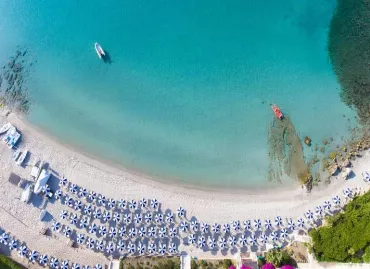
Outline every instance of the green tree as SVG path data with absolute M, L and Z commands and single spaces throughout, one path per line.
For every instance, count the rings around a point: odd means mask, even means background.
M 279 267 L 284 266 L 282 265 L 290 264 L 291 259 L 289 255 L 286 250 L 276 249 L 275 248 L 270 250 L 266 253 L 265 259 L 266 257 L 267 262 L 272 263 L 274 266 Z
M 232 261 L 229 259 L 224 259 L 222 265 L 224 269 L 228 269 L 231 265 L 233 265 Z
M 194 259 L 192 259 L 191 262 L 191 269 L 198 269 L 199 268 L 198 265 Z

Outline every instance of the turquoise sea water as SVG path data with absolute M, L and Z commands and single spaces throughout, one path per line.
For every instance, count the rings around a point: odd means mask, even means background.
M 5 62 L 8 56 L 13 53 L 17 44 L 28 47 L 33 58 L 37 60 L 28 82 L 33 104 L 29 120 L 65 142 L 75 145 L 90 153 L 151 175 L 168 178 L 192 185 L 232 186 L 251 187 L 266 183 L 267 163 L 267 130 L 273 116 L 267 102 L 277 103 L 291 118 L 301 136 L 308 135 L 318 142 L 329 135 L 337 139 L 348 132 L 342 115 L 353 116 L 352 112 L 340 101 L 338 84 L 332 70 L 327 51 L 327 36 L 328 26 L 336 4 L 334 0 L 275 1 L 271 0 L 217 1 L 176 1 L 164 0 L 158 1 L 130 0 L 117 2 L 112 0 L 99 1 L 53 0 L 33 2 L 24 0 L 12 1 L 0 1 L 0 36 L 1 61 Z M 106 64 L 99 60 L 94 50 L 96 40 L 110 53 L 112 64 Z

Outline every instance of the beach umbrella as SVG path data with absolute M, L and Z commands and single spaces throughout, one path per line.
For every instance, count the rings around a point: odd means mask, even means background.
M 126 228 L 127 227 L 123 226 L 121 227 L 120 227 L 118 232 L 121 237 L 126 236 Z
M 331 202 L 329 201 L 324 201 L 324 209 L 328 211 L 331 209 Z
M 44 265 L 48 263 L 48 256 L 44 254 L 39 257 L 39 261 L 40 265 Z
M 79 192 L 79 197 L 84 198 L 86 198 L 88 194 L 88 193 L 86 188 L 80 187 Z
M 72 208 L 74 204 L 74 200 L 69 196 L 66 195 L 64 200 L 64 204 L 67 206 L 71 207 Z
M 93 212 L 93 218 L 98 219 L 101 217 L 101 212 L 99 208 L 95 208 L 95 210 Z
M 278 238 L 278 233 L 274 231 L 273 232 L 272 231 L 270 235 L 272 240 L 272 241 L 276 241 Z
M 67 183 L 67 178 L 63 176 L 59 181 L 59 186 L 61 187 L 65 187 L 66 186 L 68 182 Z
M 166 246 L 163 242 L 163 244 L 159 243 L 158 252 L 160 255 L 164 255 L 166 252 Z
M 61 224 L 59 222 L 55 221 L 53 221 L 52 226 L 52 231 L 56 232 L 59 231 L 59 230 L 61 226 Z
M 109 254 L 113 253 L 115 248 L 114 244 L 111 242 L 109 242 L 106 247 L 106 252 Z
M 146 223 L 148 224 L 152 222 L 153 216 L 151 212 L 147 212 L 144 217 Z
M 301 228 L 305 227 L 304 226 L 304 220 L 301 218 L 300 217 L 297 221 L 297 226 Z
M 83 205 L 81 201 L 80 200 L 76 200 L 74 206 L 74 207 L 76 211 L 81 211 L 83 207 Z
M 309 210 L 305 213 L 305 217 L 309 220 L 312 220 L 313 218 L 313 212 L 310 210 Z
M 98 201 L 97 202 L 99 206 L 105 206 L 106 202 L 106 197 L 103 195 L 99 195 L 98 197 Z
M 10 241 L 8 245 L 9 249 L 9 250 L 13 251 L 11 250 L 17 249 L 17 241 L 14 239 Z
M 97 225 L 94 223 L 92 223 L 89 227 L 89 233 L 92 234 L 96 234 L 97 230 Z
M 319 205 L 315 207 L 315 211 L 317 215 L 322 215 L 323 211 L 323 210 L 322 206 Z
M 111 227 L 109 231 L 109 236 L 112 238 L 116 236 L 117 236 L 117 228 L 115 227 Z
M 184 208 L 180 206 L 177 210 L 177 215 L 180 219 L 181 218 L 185 216 L 185 209 Z
M 145 198 L 141 198 L 141 200 L 139 202 L 140 207 L 143 209 L 145 209 L 146 208 L 148 203 L 146 199 Z
M 88 238 L 86 242 L 86 247 L 90 249 L 93 248 L 95 243 L 94 239 L 90 238 Z
M 159 230 L 158 234 L 160 238 L 164 238 L 166 236 L 167 232 L 167 231 L 166 227 L 161 227 Z
M 148 246 L 148 250 L 149 254 L 154 254 L 156 251 L 156 246 L 152 241 Z
M 66 260 L 62 261 L 61 264 L 60 269 L 68 269 L 69 267 L 69 262 Z
M 9 239 L 9 235 L 4 232 L 4 233 L 1 234 L 0 239 L 0 243 L 6 245 L 7 245 Z
M 104 249 L 105 245 L 103 241 L 102 240 L 100 241 L 96 241 L 95 246 L 95 248 L 96 250 L 101 252 L 105 250 Z
M 137 246 L 137 251 L 139 254 L 140 255 L 144 254 L 145 252 L 145 245 L 140 242 L 139 242 Z
M 78 233 L 77 236 L 77 243 L 79 244 L 83 244 L 85 240 L 85 237 L 83 233 Z
M 288 230 L 285 228 L 283 228 L 280 232 L 280 237 L 284 239 L 288 237 Z
M 87 215 L 91 215 L 92 210 L 92 206 L 90 204 L 86 204 L 88 205 L 85 205 L 84 209 L 84 213 Z
M 46 185 L 42 187 L 42 191 L 46 196 L 50 196 L 49 195 L 51 191 L 50 187 L 46 184 Z
M 265 220 L 265 221 L 264 225 L 266 230 L 271 230 L 272 228 L 272 224 L 270 220 Z
M 169 223 L 169 224 L 174 222 L 174 216 L 172 212 L 168 212 L 166 215 L 166 222 Z
M 118 207 L 121 209 L 126 209 L 127 204 L 126 200 L 122 199 L 121 198 L 118 202 Z
M 110 211 L 105 211 L 102 218 L 104 222 L 107 222 L 111 220 L 112 216 Z
M 220 233 L 220 225 L 218 223 L 214 223 L 211 228 L 212 232 L 216 234 L 219 233 Z
M 125 248 L 125 244 L 124 241 L 120 240 L 117 245 L 117 249 L 119 252 L 123 252 Z
M 72 232 L 71 228 L 69 226 L 65 226 L 63 230 L 64 237 L 65 236 L 68 238 L 71 236 Z
M 72 269 L 80 269 L 80 265 L 76 263 L 73 263 L 72 265 Z
M 248 239 L 250 245 L 256 245 L 257 243 L 257 239 L 255 235 L 253 233 Z
M 135 237 L 137 232 L 136 233 L 136 228 L 134 227 L 132 227 L 130 228 L 128 234 L 129 232 L 129 237 Z
M 131 200 L 129 203 L 129 209 L 132 210 L 136 210 L 137 208 L 137 202 L 135 200 Z
M 33 263 L 38 257 L 38 252 L 34 250 L 32 251 L 30 251 L 28 256 L 28 260 Z
M 245 234 L 242 234 L 239 239 L 239 242 L 241 246 L 245 246 L 247 243 L 247 238 Z
M 288 219 L 287 221 L 287 225 L 288 229 L 292 231 L 295 230 L 295 224 L 293 220 L 292 219 Z
M 261 221 L 259 219 L 255 219 L 254 222 L 254 228 L 257 230 L 261 228 Z
M 171 244 L 170 242 L 168 249 L 170 254 L 174 254 L 177 253 L 177 246 L 176 244 L 172 242 Z
M 180 230 L 183 232 L 187 232 L 189 227 L 189 226 L 188 222 L 184 221 L 181 221 L 180 224 Z
M 260 240 L 262 244 L 266 244 L 268 240 L 268 237 L 264 234 L 263 233 L 260 237 Z
M 121 219 L 121 215 L 117 212 L 115 212 L 113 216 L 113 220 L 115 223 L 119 223 Z
M 200 236 L 198 239 L 198 247 L 202 249 L 203 248 L 204 248 L 206 244 L 206 240 L 204 236 Z
M 152 208 L 156 210 L 157 208 L 158 210 L 159 204 L 159 203 L 157 199 L 155 198 L 153 199 L 151 199 L 151 204 L 150 202 L 151 208 Z
M 352 194 L 352 192 L 350 188 L 347 188 L 343 190 L 343 193 L 346 198 L 350 198 Z
M 97 195 L 96 192 L 92 191 L 91 190 L 88 196 L 89 200 L 91 201 L 95 200 Z
M 230 231 L 230 225 L 226 223 L 224 224 L 223 225 L 223 229 L 222 227 L 223 233 L 229 233 Z
M 189 244 L 193 244 L 193 246 L 196 242 L 196 235 L 194 234 L 189 234 L 188 238 L 188 242 Z
M 232 224 L 233 230 L 236 232 L 240 231 L 240 222 L 238 221 L 233 221 Z
M 78 193 L 78 189 L 77 185 L 72 183 L 71 185 L 70 183 L 69 191 L 73 194 L 77 194 Z
M 74 225 L 76 225 L 78 220 L 78 218 L 76 214 L 72 214 L 71 216 L 70 214 L 70 223 Z
M 146 233 L 146 228 L 147 227 L 144 226 L 140 227 L 140 228 L 138 232 L 139 236 L 141 237 L 145 237 Z
M 202 222 L 200 226 L 200 229 L 202 233 L 208 233 L 209 229 L 209 225 L 207 223 L 203 222 Z
M 134 254 L 136 249 L 135 245 L 133 243 L 129 243 L 131 244 L 128 244 L 127 249 L 128 253 L 130 254 Z
M 279 227 L 282 226 L 282 222 L 283 222 L 281 217 L 280 216 L 276 216 L 278 217 L 275 217 L 275 226 Z
M 103 269 L 103 266 L 100 264 L 96 264 L 94 267 L 94 269 Z
M 79 226 L 80 224 L 80 228 L 86 228 L 88 225 L 88 221 L 89 223 L 88 218 L 84 217 L 80 220 Z
M 236 245 L 237 241 L 235 236 L 231 236 L 228 238 L 229 244 L 232 248 L 233 247 Z
M 173 238 L 177 236 L 177 228 L 175 227 L 173 227 L 169 229 L 169 235 L 172 239 Z
M 62 199 L 61 198 L 63 194 L 64 193 L 60 190 L 57 190 L 56 192 L 55 190 L 54 197 L 56 200 Z
M 208 240 L 208 246 L 210 249 L 214 249 L 216 246 L 216 240 L 215 239 L 210 237 Z
M 199 227 L 199 224 L 197 220 L 192 220 L 194 221 L 191 221 L 190 225 L 191 229 L 195 232 L 198 231 Z
M 157 213 L 155 216 L 155 221 L 158 225 L 159 224 L 163 222 L 163 215 L 161 213 Z
M 23 245 L 19 247 L 18 252 L 19 256 L 23 257 L 26 256 L 27 252 L 27 247 Z
M 59 266 L 59 262 L 57 258 L 56 257 L 52 257 L 50 260 L 49 266 L 52 268 L 57 268 Z
M 60 219 L 66 219 L 68 215 L 67 211 L 63 210 L 62 210 L 59 215 Z
M 156 231 L 154 227 L 152 225 L 150 228 L 149 226 L 148 233 L 149 238 L 150 237 L 154 237 L 156 235 Z
M 334 196 L 332 199 L 334 204 L 337 206 L 341 204 L 341 198 L 338 196 Z
M 224 237 L 220 237 L 218 243 L 218 244 L 220 248 L 221 249 L 225 249 L 226 247 L 226 243 L 227 245 L 226 239 Z
M 250 220 L 245 220 L 243 223 L 244 229 L 245 231 L 250 230 L 251 230 L 251 224 Z
M 85 265 L 81 268 L 84 269 L 92 269 L 91 266 L 87 265 Z
M 107 233 L 107 229 L 105 225 L 101 225 L 99 229 L 99 233 L 101 236 L 105 236 Z
M 123 221 L 127 224 L 129 224 L 131 221 L 131 214 L 124 214 L 123 219 Z
M 112 209 L 115 207 L 116 203 L 116 201 L 114 199 L 110 198 L 108 200 L 108 206 L 111 210 Z
M 261 269 L 276 269 L 274 265 L 270 263 L 267 263 L 263 265 Z
M 137 215 L 136 213 L 134 217 L 134 221 L 136 224 L 140 224 L 142 222 L 142 218 L 141 214 L 137 213 Z

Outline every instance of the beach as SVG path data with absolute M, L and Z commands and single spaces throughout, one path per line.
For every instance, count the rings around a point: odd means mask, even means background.
M 216 223 L 229 223 L 234 220 L 273 219 L 278 215 L 284 219 L 301 217 L 309 209 L 314 210 L 315 206 L 321 205 L 335 195 L 341 195 L 344 188 L 349 187 L 360 187 L 364 190 L 368 188 L 361 175 L 368 167 L 370 156 L 367 151 L 363 157 L 355 161 L 353 169 L 355 176 L 348 180 L 337 179 L 333 178 L 331 184 L 321 189 L 315 188 L 313 192 L 308 194 L 300 186 L 295 186 L 272 189 L 264 189 L 249 191 L 213 190 L 197 189 L 174 184 L 156 181 L 143 175 L 134 174 L 124 170 L 99 161 L 87 156 L 68 146 L 60 144 L 53 138 L 48 136 L 22 119 L 11 113 L 8 117 L 1 116 L 0 123 L 10 122 L 22 132 L 22 140 L 20 144 L 20 149 L 28 149 L 31 153 L 29 164 L 37 157 L 48 163 L 50 169 L 56 177 L 66 176 L 70 182 L 117 200 L 121 198 L 128 200 L 134 199 L 138 201 L 142 198 L 150 199 L 157 198 L 164 213 L 169 208 L 173 213 L 180 206 L 186 209 L 186 219 L 190 221 L 194 216 L 199 222 Z M 45 225 L 50 227 L 50 223 L 39 222 L 40 209 L 46 206 L 44 202 L 33 202 L 33 204 L 24 204 L 19 199 L 22 190 L 8 181 L 9 175 L 13 173 L 29 180 L 30 166 L 23 168 L 16 165 L 12 159 L 12 152 L 2 144 L 0 150 L 1 172 L 0 170 L 1 188 L 0 202 L 2 214 L 0 214 L 0 226 L 18 238 L 25 241 L 30 248 L 34 248 L 39 251 L 81 263 L 92 263 L 99 262 L 103 263 L 108 260 L 101 254 L 82 247 L 75 250 L 67 246 L 65 238 L 59 234 L 59 240 L 51 236 L 39 236 L 39 229 Z M 228 257 L 231 253 L 212 253 L 200 252 L 198 249 L 180 245 L 179 250 L 198 257 Z M 49 202 L 46 207 L 47 211 L 56 219 L 63 206 L 57 202 Z

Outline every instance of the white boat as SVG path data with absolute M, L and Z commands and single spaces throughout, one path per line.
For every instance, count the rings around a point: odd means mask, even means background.
M 7 143 L 8 148 L 11 149 L 16 145 L 18 141 L 21 137 L 21 134 L 20 133 L 16 131 L 10 138 L 10 139 Z
M 18 161 L 17 160 L 21 154 L 21 151 L 20 150 L 16 150 L 13 154 L 12 158 L 13 158 L 14 161 Z
M 41 160 L 37 159 L 35 159 L 33 166 L 31 170 L 31 174 L 30 172 L 31 177 L 35 180 L 37 179 L 40 173 L 41 169 L 43 165 L 43 162 Z
M 47 183 L 50 177 L 51 173 L 48 171 L 44 169 L 43 168 L 37 180 L 35 185 L 34 192 L 35 194 L 39 194 L 42 190 L 43 188 Z
M 23 192 L 22 193 L 21 198 L 20 200 L 26 203 L 29 202 L 29 201 L 31 197 L 33 192 L 34 184 L 30 183 L 32 184 L 27 184 L 27 185 Z
M 105 53 L 101 46 L 97 43 L 95 43 L 95 49 L 100 59 L 105 56 Z
M 44 208 L 43 210 L 41 210 L 39 218 L 41 222 L 45 216 L 47 212 Z
M 15 127 L 13 126 L 11 126 L 6 133 L 6 135 L 3 139 L 3 142 L 6 144 L 10 141 L 13 136 L 17 131 Z
M 1 127 L 0 130 L 0 134 L 2 134 L 8 131 L 12 126 L 10 123 L 7 123 Z
M 28 154 L 28 150 L 25 150 L 20 156 L 17 161 L 16 160 L 17 165 L 21 166 L 23 163 Z

